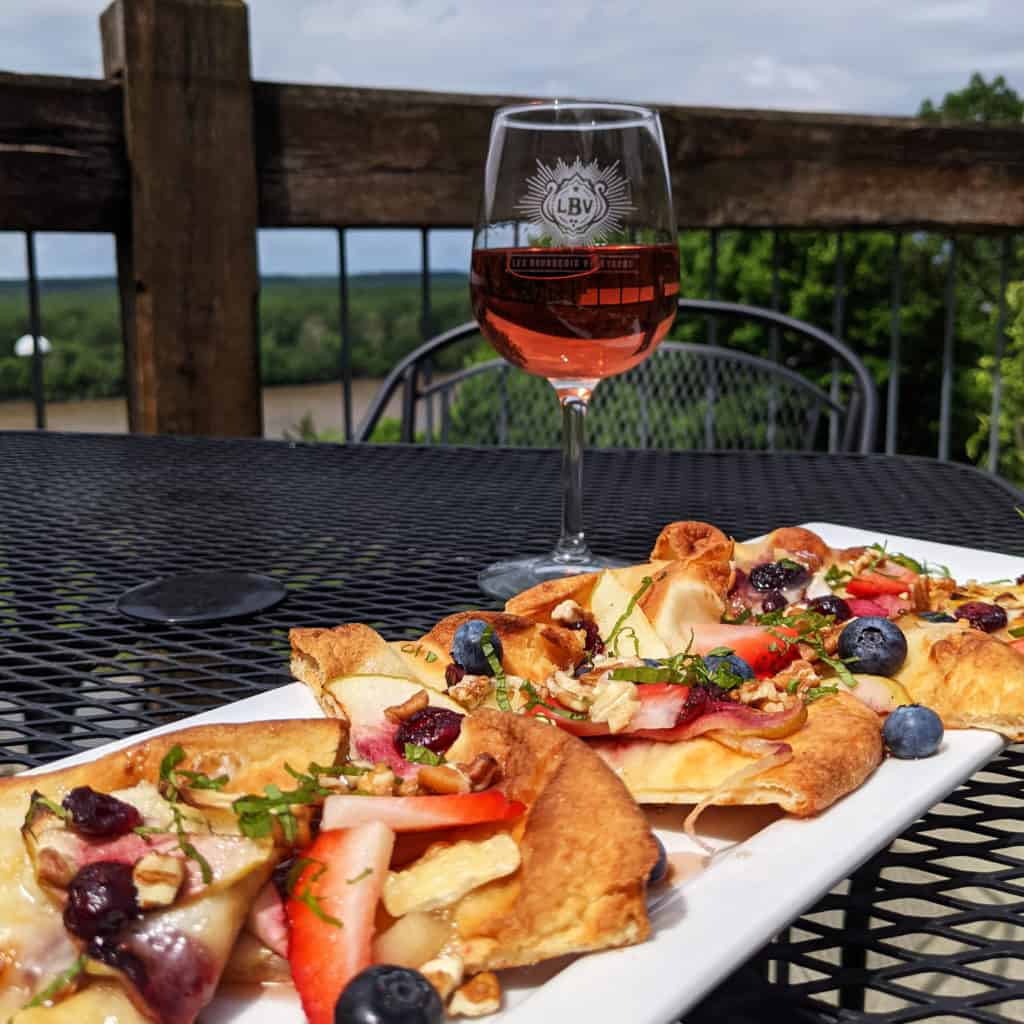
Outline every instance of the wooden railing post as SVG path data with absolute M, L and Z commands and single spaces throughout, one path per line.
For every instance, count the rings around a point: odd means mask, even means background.
M 262 434 L 257 325 L 258 280 L 256 238 L 258 212 L 247 9 L 241 0 L 117 0 L 100 16 L 105 74 L 122 80 L 125 141 L 130 170 L 130 209 L 118 233 L 118 269 L 124 317 L 130 428 L 139 432 L 251 436 Z

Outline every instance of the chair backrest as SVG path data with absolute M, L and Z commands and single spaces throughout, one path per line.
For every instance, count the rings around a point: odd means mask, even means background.
M 839 340 L 813 326 L 768 309 L 714 301 L 680 300 L 680 311 L 711 317 L 741 317 L 801 336 L 831 353 L 832 383 L 829 393 L 793 369 L 761 357 L 716 345 L 664 342 L 651 358 L 620 377 L 608 378 L 596 391 L 588 418 L 588 443 L 601 446 L 713 449 L 794 450 L 872 450 L 877 417 L 877 397 L 869 372 L 855 354 Z M 401 391 L 400 440 L 412 442 L 420 437 L 429 443 L 452 443 L 551 446 L 558 438 L 559 418 L 550 385 L 494 358 L 450 374 L 434 376 L 430 367 L 439 352 L 478 333 L 477 324 L 470 322 L 435 337 L 412 352 L 393 369 L 375 397 L 357 433 L 357 440 L 368 440 L 397 392 Z

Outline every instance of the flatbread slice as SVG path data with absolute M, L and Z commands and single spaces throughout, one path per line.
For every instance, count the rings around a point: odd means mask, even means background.
M 904 664 L 894 678 L 905 687 L 914 701 L 932 708 L 940 717 L 947 728 L 979 728 L 993 730 L 1012 740 L 1024 740 L 1024 654 L 993 636 L 967 626 L 965 622 L 949 623 L 931 623 L 909 614 L 897 621 L 907 640 L 908 653 Z
M 657 858 L 657 849 L 647 821 L 623 785 L 594 752 L 578 739 L 534 719 L 483 709 L 464 720 L 460 737 L 446 755 L 449 762 L 472 761 L 478 754 L 491 754 L 501 767 L 501 787 L 509 798 L 524 802 L 529 810 L 512 831 L 521 851 L 521 867 L 513 874 L 479 887 L 462 898 L 451 910 L 455 940 L 469 972 L 531 964 L 550 958 L 640 942 L 650 934 L 645 901 L 645 882 Z
M 862 784 L 883 759 L 879 717 L 856 699 L 841 693 L 821 698 L 809 705 L 806 725 L 783 739 L 794 751 L 790 762 L 728 786 L 729 779 L 756 763 L 756 758 L 727 748 L 713 739 L 700 737 L 676 743 L 620 738 L 591 740 L 592 747 L 618 775 L 639 803 L 697 804 L 709 799 L 715 805 L 776 805 L 796 816 L 814 815 Z
M 95 980 L 91 972 L 101 969 L 93 960 L 74 981 L 82 990 L 52 1005 L 21 1009 L 78 960 L 82 948 L 63 925 L 60 888 L 35 853 L 33 859 L 21 831 L 36 791 L 57 804 L 74 787 L 87 786 L 101 793 L 114 793 L 141 809 L 145 821 L 151 806 L 146 785 L 158 779 L 161 762 L 177 745 L 184 755 L 177 768 L 211 775 L 229 774 L 229 782 L 214 794 L 224 800 L 274 784 L 289 788 L 295 784 L 283 766 L 287 761 L 304 769 L 311 760 L 330 765 L 345 747 L 346 723 L 327 720 L 212 725 L 171 732 L 76 767 L 0 780 L 0 1019 L 22 1022 L 108 1020 L 126 1022 L 157 1017 L 168 1024 L 189 1024 L 212 997 L 251 903 L 279 857 L 272 839 L 255 840 L 237 835 L 209 835 L 218 810 L 188 809 L 184 828 L 190 838 L 197 821 L 206 823 L 206 833 L 196 832 L 196 846 L 204 845 L 212 878 L 197 885 L 193 894 L 163 909 L 154 910 L 116 936 L 139 965 L 131 979 L 117 971 Z M 54 815 L 52 839 L 32 818 L 41 849 L 63 850 L 72 871 L 89 860 L 115 859 L 113 840 L 90 842 L 63 831 Z M 163 851 L 165 844 L 155 835 L 148 838 Z M 126 838 L 146 845 L 144 840 L 129 833 Z M 177 839 L 168 837 L 177 853 Z M 176 935 L 181 942 L 167 944 Z

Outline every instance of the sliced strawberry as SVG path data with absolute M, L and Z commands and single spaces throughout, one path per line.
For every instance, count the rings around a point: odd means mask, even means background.
M 798 632 L 791 627 L 775 626 L 718 624 L 694 624 L 684 627 L 684 634 L 693 633 L 691 652 L 704 655 L 719 648 L 729 649 L 748 663 L 759 678 L 776 674 L 799 655 L 796 644 L 787 643 L 785 638 L 797 638 Z
M 892 594 L 881 594 L 871 599 L 884 610 L 886 615 L 891 618 L 897 617 L 912 607 L 912 601 L 907 597 L 903 597 Z
M 885 594 L 897 595 L 907 593 L 917 578 L 915 573 L 904 567 L 887 561 L 878 569 L 863 573 L 846 584 L 846 591 L 853 596 L 871 598 Z
M 352 977 L 370 965 L 375 916 L 394 843 L 394 832 L 377 821 L 350 829 L 322 832 L 304 855 L 310 861 L 299 877 L 286 904 L 290 933 L 288 956 L 291 972 L 309 1024 L 333 1024 L 336 1001 Z M 358 797 L 366 803 L 375 798 Z
M 624 735 L 643 729 L 667 729 L 675 726 L 690 691 L 689 686 L 673 684 L 649 683 L 637 685 L 637 696 L 641 705 L 630 721 L 626 729 L 615 735 Z M 610 735 L 608 723 L 566 718 L 540 705 L 536 705 L 527 713 L 534 716 L 547 718 L 566 731 L 580 737 L 589 737 Z
M 322 829 L 345 829 L 371 822 L 380 822 L 397 832 L 419 831 L 507 820 L 522 816 L 526 807 L 520 801 L 510 801 L 497 788 L 475 793 L 435 796 L 392 797 L 388 796 L 371 797 L 361 796 L 337 795 L 328 797 L 324 804 Z
M 864 617 L 871 616 L 886 617 L 887 613 L 885 608 L 874 600 L 865 598 L 848 598 L 847 603 L 854 617 Z

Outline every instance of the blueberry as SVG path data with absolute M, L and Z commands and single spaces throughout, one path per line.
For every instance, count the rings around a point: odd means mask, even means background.
M 918 613 L 918 617 L 925 621 L 935 623 L 951 623 L 956 621 L 954 617 L 945 612 L 937 611 L 923 611 Z
M 853 617 L 852 611 L 846 601 L 837 595 L 831 594 L 814 598 L 808 602 L 808 609 L 821 615 L 832 615 L 836 623 L 844 622 Z
M 749 574 L 750 585 L 756 590 L 763 592 L 778 590 L 788 587 L 797 586 L 805 582 L 809 575 L 808 570 L 794 562 L 773 562 L 759 565 L 754 567 Z
M 788 603 L 782 592 L 778 590 L 768 591 L 762 601 L 762 612 L 769 613 L 780 611 L 786 607 Z
M 750 665 L 738 655 L 731 653 L 727 655 L 708 654 L 704 658 L 704 663 L 709 673 L 713 676 L 720 667 L 744 680 L 754 679 L 755 674 Z
M 334 1024 L 441 1024 L 444 1018 L 444 1008 L 438 993 L 422 974 L 415 970 L 389 965 L 377 965 L 364 970 L 353 978 L 342 992 L 335 1007 Z
M 907 654 L 907 643 L 904 635 L 898 626 L 886 618 L 874 616 L 866 616 L 854 620 L 844 627 L 838 642 L 839 657 L 846 662 L 851 672 L 887 676 L 894 674 L 902 666 Z
M 883 726 L 883 737 L 889 750 L 897 759 L 914 759 L 932 756 L 938 750 L 944 732 L 941 720 L 933 710 L 921 705 L 913 704 L 898 707 L 889 714 Z
M 653 836 L 658 847 L 658 858 L 647 879 L 647 885 L 650 887 L 660 884 L 666 877 L 668 870 L 667 852 L 661 840 L 657 836 Z
M 1001 607 L 997 605 L 979 601 L 971 601 L 959 606 L 956 610 L 956 618 L 965 619 L 970 622 L 971 626 L 985 632 L 993 632 L 1006 626 L 1008 621 L 1006 611 Z
M 492 676 L 494 672 L 481 646 L 481 639 L 489 624 L 479 619 L 471 619 L 462 623 L 455 632 L 451 649 L 452 660 L 470 674 Z M 490 640 L 493 646 L 495 655 L 500 663 L 503 657 L 503 650 L 500 638 L 492 629 Z

